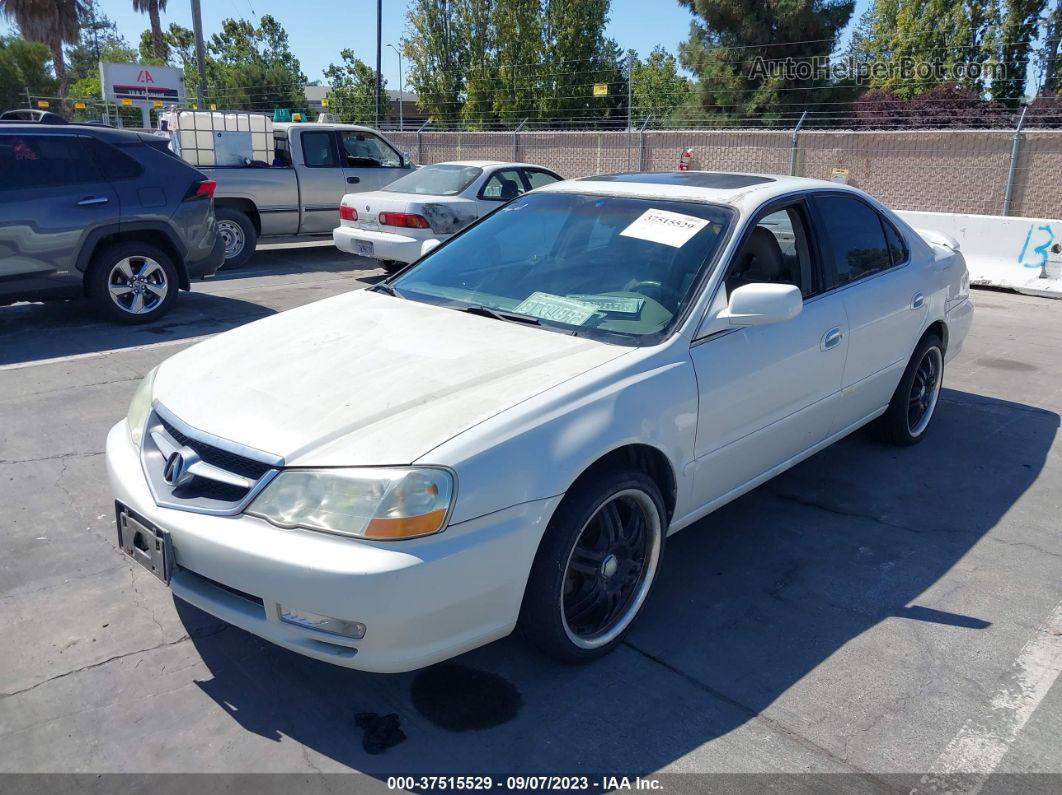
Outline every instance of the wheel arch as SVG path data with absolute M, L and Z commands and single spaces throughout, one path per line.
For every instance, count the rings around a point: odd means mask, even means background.
M 215 208 L 221 208 L 232 209 L 241 212 L 248 217 L 254 227 L 257 234 L 261 237 L 262 231 L 260 211 L 251 199 L 236 197 L 215 198 Z
M 77 269 L 83 273 L 83 289 L 87 295 L 89 274 L 92 263 L 98 253 L 113 244 L 139 241 L 148 243 L 159 248 L 171 258 L 178 275 L 178 285 L 180 289 L 189 290 L 190 286 L 183 249 L 164 228 L 156 226 L 132 226 L 124 224 L 95 229 L 91 232 L 83 245 L 77 261 Z
M 942 319 L 931 322 L 919 339 L 919 344 L 928 334 L 934 334 L 940 339 L 943 344 L 943 349 L 942 353 L 946 354 L 948 345 L 948 331 L 946 323 Z
M 566 494 L 578 488 L 580 484 L 606 469 L 628 466 L 644 472 L 656 483 L 664 499 L 666 512 L 666 524 L 673 518 L 677 499 L 677 479 L 673 466 L 668 458 L 659 448 L 643 443 L 628 443 L 615 448 L 599 457 L 579 474 L 567 489 Z

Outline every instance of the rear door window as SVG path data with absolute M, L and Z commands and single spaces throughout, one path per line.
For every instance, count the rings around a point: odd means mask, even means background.
M 523 180 L 518 169 L 506 169 L 495 172 L 485 184 L 480 193 L 479 198 L 489 200 L 508 201 L 521 195 L 525 192 Z
M 137 178 L 141 175 L 142 169 L 139 163 L 132 157 L 113 145 L 92 138 L 82 137 L 81 141 L 92 153 L 98 166 L 107 180 L 121 180 Z
M 11 135 L 0 135 L 0 190 L 18 190 L 73 185 L 101 181 L 101 176 L 94 160 L 82 142 L 76 136 L 39 136 L 15 134 Z
M 559 178 L 554 175 L 544 171 L 528 169 L 524 170 L 529 185 L 529 189 L 534 189 L 559 181 Z
M 823 232 L 822 248 L 829 258 L 833 269 L 832 286 L 838 286 L 850 283 L 887 269 L 893 265 L 879 213 L 856 198 L 832 195 L 815 197 L 815 204 Z
M 300 138 L 306 166 L 318 168 L 335 168 L 339 167 L 338 155 L 335 149 L 333 134 L 328 131 L 303 131 Z

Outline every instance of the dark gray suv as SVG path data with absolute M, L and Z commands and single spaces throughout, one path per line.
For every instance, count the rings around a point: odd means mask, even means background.
M 18 301 L 68 297 L 81 291 L 109 318 L 128 323 L 144 323 L 158 318 L 172 307 L 179 289 L 190 289 L 190 280 L 213 274 L 223 262 L 225 248 L 216 233 L 213 200 L 215 183 L 173 154 L 165 137 L 91 125 L 0 122 L 0 305 Z

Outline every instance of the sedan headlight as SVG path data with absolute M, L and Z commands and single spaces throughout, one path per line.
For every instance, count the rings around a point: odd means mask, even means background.
M 151 410 L 153 394 L 153 384 L 158 367 L 156 366 L 142 379 L 133 396 L 127 414 L 127 422 L 131 441 L 139 450 L 141 446 L 147 420 Z
M 424 467 L 375 469 L 361 468 L 311 470 L 295 469 L 282 471 L 253 502 L 246 512 L 283 527 L 299 527 L 362 538 L 391 540 L 411 538 L 433 534 L 443 529 L 454 495 L 453 475 L 445 469 Z

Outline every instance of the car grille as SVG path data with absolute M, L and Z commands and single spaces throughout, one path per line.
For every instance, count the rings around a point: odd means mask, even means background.
M 142 461 L 153 496 L 160 506 L 211 514 L 234 514 L 241 511 L 280 469 L 284 462 L 278 457 L 202 433 L 186 425 L 160 405 L 156 405 L 149 419 L 141 450 Z M 195 462 L 187 468 L 187 474 L 177 486 L 167 480 L 166 470 L 169 458 L 179 451 L 184 461 Z

